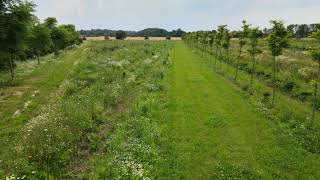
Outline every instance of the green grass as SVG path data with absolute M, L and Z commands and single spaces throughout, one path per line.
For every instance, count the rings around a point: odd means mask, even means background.
M 74 68 L 81 59 L 84 54 L 83 51 L 88 45 L 84 45 L 78 48 L 69 50 L 64 52 L 54 59 L 52 56 L 45 57 L 40 66 L 37 65 L 36 60 L 19 65 L 16 79 L 12 80 L 5 76 L 1 76 L 1 80 L 6 81 L 8 85 L 12 81 L 14 84 L 0 89 L 1 98 L 0 105 L 0 127 L 3 129 L 0 133 L 0 138 L 5 138 L 18 132 L 23 124 L 33 117 L 37 115 L 39 106 L 46 103 L 52 99 L 51 94 L 58 89 L 60 84 L 64 81 Z M 30 101 L 30 105 L 25 109 L 25 104 Z M 22 112 L 18 115 L 14 115 L 17 111 Z M 30 73 L 21 73 L 26 71 Z
M 169 51 L 172 47 L 170 43 L 156 43 L 149 43 L 135 44 L 135 46 L 144 45 L 143 49 L 137 49 L 140 55 L 147 51 L 151 52 L 156 55 L 152 57 L 148 54 L 143 58 L 138 58 L 136 63 L 140 62 L 141 64 L 136 66 L 132 73 L 142 73 L 140 76 L 139 85 L 130 90 L 130 92 L 124 95 L 128 99 L 124 101 L 127 106 L 122 112 L 110 117 L 113 121 L 110 131 L 101 131 L 101 138 L 98 142 L 98 150 L 83 161 L 84 167 L 81 171 L 69 173 L 74 177 L 80 178 L 104 179 L 129 178 L 154 177 L 157 171 L 161 171 L 156 167 L 164 159 L 161 146 L 164 144 L 160 139 L 161 125 L 164 120 L 164 113 L 166 106 L 166 91 L 162 81 L 166 76 L 168 67 L 170 66 Z M 129 52 L 133 53 L 136 48 L 129 48 Z M 149 44 L 149 47 L 144 46 Z
M 67 53 L 61 60 L 60 66 L 49 68 L 45 66 L 37 68 L 31 77 L 26 77 L 26 81 L 30 79 L 36 79 L 33 85 L 42 89 L 37 97 L 44 102 L 39 102 L 35 111 L 24 111 L 20 116 L 31 117 L 21 122 L 11 116 L 6 117 L 11 120 L 10 127 L 16 129 L 16 133 L 4 134 L 3 137 L 11 140 L 2 142 L 7 146 L 1 149 L 0 160 L 0 177 L 14 175 L 18 177 L 26 176 L 32 178 L 51 178 L 76 177 L 87 168 L 83 166 L 88 158 L 101 151 L 104 146 L 105 139 L 117 125 L 117 121 L 135 100 L 135 96 L 145 92 L 154 91 L 162 88 L 154 80 L 161 79 L 168 63 L 168 54 L 171 47 L 170 43 L 150 42 L 104 41 L 106 42 L 91 42 L 80 48 Z M 7 132 L 10 129 L 3 125 Z
M 271 178 L 295 178 L 299 179 L 319 178 L 320 174 L 317 168 L 319 164 L 319 156 L 306 151 L 292 142 L 294 140 L 285 132 L 279 132 L 277 126 L 262 115 L 256 112 L 255 107 L 251 105 L 247 98 L 232 85 L 206 65 L 201 58 L 193 53 L 182 44 L 177 44 L 174 56 L 172 72 L 170 78 L 170 113 L 172 118 L 168 121 L 168 130 L 174 146 L 174 150 L 178 157 L 174 161 L 179 161 L 181 166 L 177 167 L 178 171 L 179 177 L 198 179 L 218 178 L 239 176 L 244 179 L 250 178 L 255 179 L 258 177 L 270 179 Z M 238 172 L 229 171 L 231 165 Z M 226 169 L 222 173 L 221 169 Z
M 261 106 L 261 93 L 270 90 L 263 83 L 255 82 L 254 87 L 259 89 L 251 96 L 229 80 L 229 75 L 234 72 L 234 68 L 228 64 L 222 63 L 223 72 L 217 73 L 208 60 L 187 47 L 181 42 L 176 42 L 174 50 L 171 42 L 102 41 L 87 43 L 78 48 L 66 51 L 57 58 L 47 57 L 39 67 L 35 64 L 18 66 L 19 79 L 1 90 L 4 94 L 0 113 L 1 143 L 4 147 L 0 151 L 0 179 L 12 175 L 16 177 L 26 176 L 30 179 L 71 179 L 248 179 L 320 179 L 320 160 L 319 153 L 315 153 L 304 147 L 309 143 L 305 138 L 313 139 L 312 132 L 308 132 L 303 125 L 304 119 L 310 109 L 303 104 L 282 95 L 278 95 L 276 111 Z M 23 109 L 24 104 L 30 100 L 31 104 L 17 117 L 11 117 L 17 109 Z M 248 74 L 241 72 L 238 82 L 241 86 L 248 81 Z M 294 131 L 290 128 L 292 121 L 298 128 Z M 19 97 L 13 94 L 18 91 L 22 93 Z M 295 137 L 294 133 L 302 134 Z M 37 95 L 32 96 L 37 89 Z

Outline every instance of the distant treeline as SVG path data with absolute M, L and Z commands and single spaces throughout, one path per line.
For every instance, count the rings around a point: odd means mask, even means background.
M 175 30 L 171 31 L 168 31 L 164 29 L 156 28 L 148 28 L 141 31 L 125 31 L 127 35 L 127 36 L 132 37 L 142 36 L 157 37 L 164 37 L 168 36 L 173 37 L 182 37 L 186 32 L 180 29 Z M 108 36 L 115 37 L 115 36 L 117 32 L 116 30 L 100 29 L 93 29 L 89 30 L 80 30 L 79 33 L 83 36 Z
M 292 24 L 288 26 L 287 25 L 287 30 L 290 32 L 293 37 L 298 38 L 305 38 L 310 36 L 311 34 L 319 29 L 320 29 L 320 23 L 316 24 L 309 24 L 311 25 L 305 24 L 299 24 L 301 25 L 296 24 Z

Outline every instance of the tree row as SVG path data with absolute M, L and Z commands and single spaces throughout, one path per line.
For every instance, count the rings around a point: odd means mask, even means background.
M 282 21 L 273 20 L 271 22 L 272 28 L 268 32 L 267 37 L 258 27 L 254 27 L 245 21 L 242 22 L 242 26 L 240 31 L 238 31 L 238 55 L 236 59 L 236 70 L 234 76 L 234 80 L 237 81 L 239 72 L 239 62 L 245 50 L 251 57 L 252 63 L 250 83 L 250 87 L 252 88 L 256 69 L 256 56 L 262 53 L 261 47 L 259 47 L 259 43 L 262 39 L 266 41 L 268 45 L 270 54 L 273 58 L 272 77 L 272 106 L 275 106 L 275 98 L 277 83 L 276 77 L 277 63 L 277 57 L 283 54 L 283 50 L 290 47 L 290 39 L 292 35 L 288 29 L 284 25 Z M 216 59 L 220 60 L 220 69 L 221 67 L 222 60 L 229 62 L 230 60 L 229 53 L 232 35 L 230 30 L 227 27 L 227 25 L 220 25 L 217 30 L 207 31 L 201 31 L 188 33 L 182 38 L 189 46 L 201 49 L 204 53 L 209 51 L 213 54 L 215 48 Z M 313 112 L 312 119 L 315 119 L 315 114 L 318 108 L 318 86 L 320 78 L 320 47 L 316 47 L 309 50 L 309 53 L 318 65 L 317 71 L 317 75 L 313 82 L 314 86 L 313 95 Z M 320 46 L 320 29 L 316 29 L 310 36 L 312 38 L 316 38 Z
M 53 17 L 49 17 L 42 22 L 34 15 L 35 10 L 35 6 L 32 2 L 19 0 L 2 0 L 0 3 L 0 71 L 10 70 L 12 78 L 14 78 L 14 69 L 16 66 L 15 62 L 18 60 L 26 60 L 37 56 L 38 63 L 40 64 L 40 56 L 55 52 L 56 53 L 65 48 L 76 44 L 80 44 L 79 34 L 76 30 L 75 26 L 71 24 L 65 25 L 58 25 L 57 19 Z

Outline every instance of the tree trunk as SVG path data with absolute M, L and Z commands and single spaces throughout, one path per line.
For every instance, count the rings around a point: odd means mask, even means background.
M 229 53 L 229 49 L 226 49 L 227 61 L 228 64 L 230 64 Z
M 237 58 L 236 67 L 236 71 L 234 80 L 237 81 L 239 68 L 240 59 L 242 54 L 242 47 L 240 47 L 239 54 Z
M 253 64 L 252 69 L 251 76 L 251 80 L 250 84 L 251 86 L 251 90 L 253 87 L 253 81 L 255 73 L 255 66 L 256 64 L 255 59 L 255 55 L 252 55 Z
M 220 66 L 220 71 L 222 68 L 222 51 L 220 47 L 219 52 L 219 54 L 220 58 L 219 56 Z
M 38 53 L 36 55 L 37 57 L 38 65 L 40 65 L 40 59 Z
M 275 104 L 275 100 L 276 86 L 276 56 L 274 56 L 273 61 L 273 91 L 272 106 L 276 105 Z
M 215 50 L 215 66 L 217 64 L 218 54 L 218 47 L 216 47 Z
M 14 76 L 14 72 L 13 61 L 12 57 L 10 57 L 9 63 L 10 65 L 10 69 L 11 77 L 13 80 Z
M 313 106 L 312 121 L 311 123 L 313 126 L 315 118 L 318 104 L 317 96 L 318 86 L 320 75 L 320 62 L 318 59 L 318 72 L 314 88 L 314 99 Z
M 213 64 L 213 45 L 211 45 L 211 53 L 210 51 L 211 55 L 211 64 Z
M 242 46 L 240 46 L 238 58 L 240 58 L 242 54 Z

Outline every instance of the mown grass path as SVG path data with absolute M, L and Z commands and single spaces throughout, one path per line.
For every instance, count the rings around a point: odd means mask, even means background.
M 6 137 L 7 135 L 14 134 L 19 131 L 22 125 L 36 115 L 41 105 L 48 104 L 48 102 L 53 100 L 50 95 L 54 93 L 68 76 L 72 70 L 78 63 L 81 58 L 84 55 L 83 50 L 88 46 L 87 44 L 74 49 L 68 51 L 57 59 L 50 62 L 42 63 L 39 68 L 34 69 L 32 73 L 23 79 L 17 85 L 0 89 L 3 95 L 0 100 L 0 127 L 3 131 L 0 131 L 0 140 L 2 136 Z M 19 114 L 15 116 L 15 112 L 19 112 Z
M 319 178 L 319 156 L 305 151 L 295 144 L 288 134 L 284 132 L 278 132 L 277 126 L 255 111 L 255 108 L 249 102 L 243 94 L 204 63 L 201 58 L 197 56 L 181 43 L 177 43 L 173 56 L 173 67 L 170 76 L 170 86 L 169 90 L 170 102 L 169 114 L 171 118 L 168 124 L 169 137 L 171 140 L 173 148 L 177 157 L 174 161 L 179 162 L 173 168 L 177 169 L 177 176 L 193 179 L 206 179 L 214 177 L 223 177 L 223 176 L 248 178 L 258 176 L 264 179 L 275 178 Z

